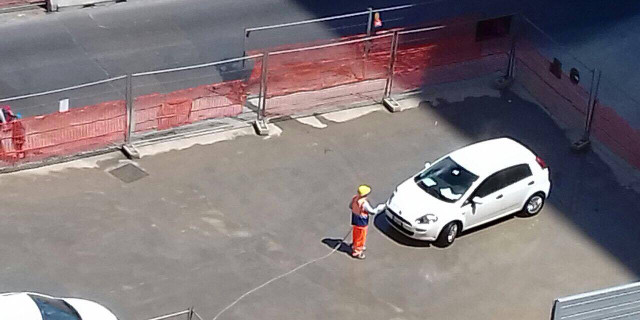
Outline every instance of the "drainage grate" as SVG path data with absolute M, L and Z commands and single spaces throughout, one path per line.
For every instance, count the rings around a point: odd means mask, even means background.
M 130 183 L 139 180 L 149 175 L 146 172 L 133 163 L 128 163 L 126 164 L 111 170 L 108 172 L 125 183 Z

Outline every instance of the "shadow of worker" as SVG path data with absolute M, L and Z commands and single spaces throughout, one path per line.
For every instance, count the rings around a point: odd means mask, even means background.
M 350 256 L 351 256 L 351 246 L 343 241 L 343 239 L 337 238 L 325 238 L 323 239 L 322 240 L 322 244 L 323 243 L 332 249 L 332 250 L 338 248 L 337 251 L 344 253 Z

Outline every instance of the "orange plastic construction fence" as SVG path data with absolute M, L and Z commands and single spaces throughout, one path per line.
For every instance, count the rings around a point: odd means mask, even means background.
M 559 120 L 569 127 L 582 129 L 585 123 L 589 93 L 583 88 L 572 83 L 568 75 L 563 73 L 559 79 L 549 71 L 551 61 L 539 52 L 533 44 L 521 39 L 516 50 L 516 76 L 519 82 L 523 84 L 529 93 L 546 108 L 553 117 Z M 592 129 L 592 134 L 613 152 L 635 167 L 640 169 L 640 130 L 634 128 L 611 107 L 599 102 L 593 116 Z
M 163 130 L 207 119 L 235 116 L 241 113 L 246 100 L 245 85 L 242 80 L 236 80 L 221 83 L 205 85 L 176 91 L 166 94 L 160 94 L 156 93 L 138 97 L 134 100 L 134 108 L 135 134 L 154 130 Z

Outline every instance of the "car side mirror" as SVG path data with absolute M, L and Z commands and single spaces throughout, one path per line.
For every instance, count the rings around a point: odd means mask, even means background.
M 424 168 L 426 169 L 430 167 L 431 165 L 431 163 L 429 162 L 425 162 Z
M 476 196 L 472 198 L 471 201 L 474 204 L 482 204 L 482 198 L 481 198 L 477 196 Z

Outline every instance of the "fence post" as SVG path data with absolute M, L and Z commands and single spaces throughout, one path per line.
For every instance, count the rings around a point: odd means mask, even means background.
M 247 28 L 244 29 L 243 38 L 243 57 L 247 56 L 246 55 L 247 45 L 247 40 L 250 34 L 251 33 L 247 31 Z M 246 59 L 242 60 L 242 68 L 244 69 L 245 67 Z
M 400 111 L 400 107 L 399 103 L 392 98 L 391 94 L 393 83 L 395 64 L 397 57 L 397 52 L 399 41 L 399 31 L 394 31 L 392 38 L 391 45 L 390 59 L 389 63 L 387 79 L 386 82 L 382 101 L 384 106 L 391 112 L 395 112 Z
M 269 53 L 265 52 L 262 56 L 262 60 L 261 77 L 259 98 L 258 103 L 257 118 L 254 123 L 254 127 L 257 134 L 263 136 L 268 135 L 269 131 L 267 123 L 265 119 L 266 102 L 267 90 L 268 79 L 267 74 L 268 70 L 267 66 Z
M 597 96 L 598 96 L 599 85 L 601 80 L 601 70 L 595 69 L 593 70 L 591 86 L 587 108 L 587 111 L 585 119 L 584 131 L 582 137 L 577 141 L 572 144 L 572 149 L 576 151 L 581 151 L 586 149 L 590 144 L 590 134 L 592 122 L 594 114 L 595 108 L 598 102 Z
M 133 104 L 132 75 L 128 74 L 126 78 L 126 103 L 127 117 L 126 115 L 127 123 L 127 129 L 125 139 L 125 144 L 131 144 L 131 136 L 133 132 L 134 121 L 133 116 L 134 115 L 133 110 Z
M 371 32 L 373 20 L 373 16 L 374 12 L 372 7 L 369 7 L 368 10 L 368 20 L 366 34 L 368 36 L 372 35 L 371 34 Z
M 266 99 L 267 93 L 268 77 L 267 72 L 268 74 L 268 57 L 269 55 L 268 52 L 263 55 L 262 59 L 261 78 L 261 89 L 259 107 L 258 120 L 264 120 L 266 109 Z
M 595 90 L 593 87 L 593 80 L 592 85 L 591 91 L 593 92 L 593 97 L 590 102 L 590 105 L 588 106 L 587 115 L 585 122 L 585 131 L 584 135 L 588 140 L 590 136 L 591 127 L 595 109 L 598 99 L 597 99 L 600 81 L 601 81 L 601 70 L 595 69 L 593 77 L 595 80 Z M 596 71 L 598 75 L 596 80 L 595 75 Z
M 125 77 L 126 80 L 126 121 L 125 143 L 122 147 L 122 152 L 130 159 L 139 159 L 140 155 L 138 151 L 131 143 L 131 139 L 134 129 L 135 124 L 133 106 L 133 84 L 132 86 L 133 76 L 130 74 Z
M 372 32 L 372 28 L 373 18 L 374 12 L 372 7 L 368 7 L 368 19 L 366 33 L 366 37 L 370 37 Z M 368 40 L 365 43 L 364 54 L 365 52 L 365 58 L 367 57 L 371 47 L 371 42 L 372 41 Z
M 395 62 L 396 62 L 396 58 L 398 43 L 398 39 L 399 35 L 398 31 L 394 31 L 391 43 L 390 55 L 390 59 L 387 78 L 384 94 L 384 98 L 389 98 L 390 96 L 393 82 Z
M 508 54 L 508 58 L 507 69 L 505 75 L 497 78 L 494 83 L 496 89 L 501 90 L 505 89 L 511 85 L 515 79 L 516 50 L 516 37 L 511 37 L 510 42 L 510 48 Z
M 511 47 L 509 53 L 508 65 L 507 70 L 506 79 L 513 79 L 514 77 L 515 66 L 516 60 L 516 42 L 515 38 L 512 38 L 510 42 L 511 43 Z

